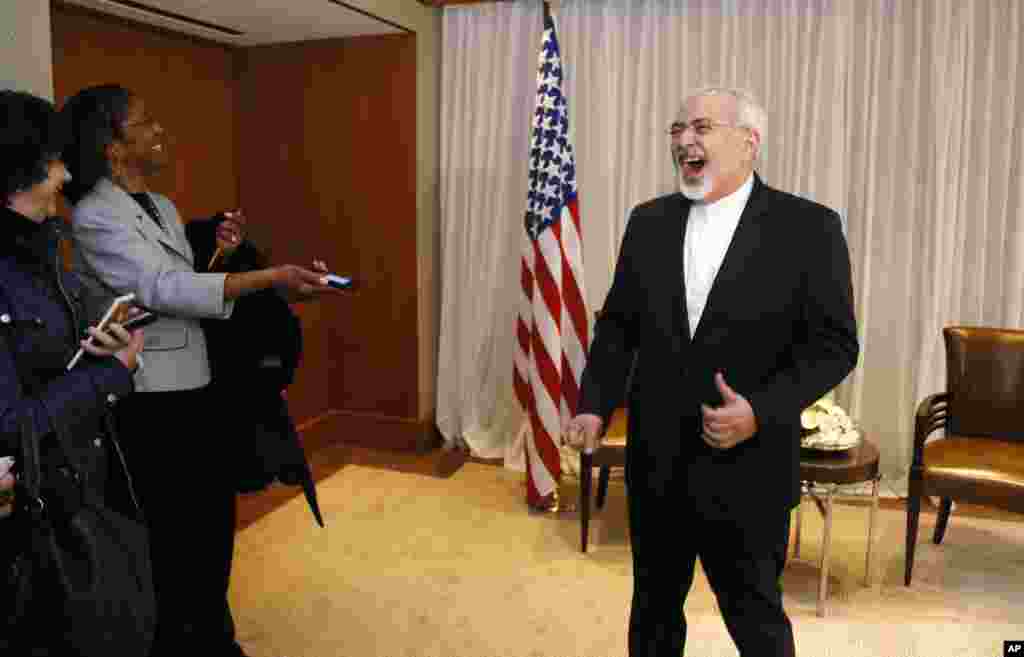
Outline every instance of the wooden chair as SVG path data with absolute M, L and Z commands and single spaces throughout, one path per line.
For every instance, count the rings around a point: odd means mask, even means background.
M 933 538 L 935 545 L 942 541 L 948 522 L 953 500 L 990 506 L 1024 514 L 1024 331 L 981 327 L 948 327 L 943 330 L 946 351 L 947 373 L 947 392 L 930 395 L 917 408 L 907 510 L 905 585 L 910 586 L 922 496 L 942 498 Z M 925 445 L 927 437 L 939 428 L 946 428 L 945 437 Z
M 600 447 L 595 450 L 593 454 L 580 453 L 580 490 L 579 507 L 581 523 L 581 551 L 585 553 L 587 549 L 593 467 L 600 467 L 596 507 L 602 509 L 606 497 L 611 467 L 624 467 L 627 438 L 628 410 L 624 408 L 617 408 L 613 414 L 606 433 Z

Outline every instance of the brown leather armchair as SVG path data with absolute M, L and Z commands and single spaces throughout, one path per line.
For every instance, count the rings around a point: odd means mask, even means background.
M 948 327 L 943 330 L 946 349 L 947 373 L 947 391 L 924 398 L 917 410 L 907 509 L 905 584 L 910 586 L 922 496 L 942 498 L 933 538 L 935 544 L 941 543 L 948 523 L 953 500 L 990 506 L 1024 514 L 1024 331 L 981 327 Z M 925 445 L 927 437 L 939 428 L 946 428 L 945 437 Z

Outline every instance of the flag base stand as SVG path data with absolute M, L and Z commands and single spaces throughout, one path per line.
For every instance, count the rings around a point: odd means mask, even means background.
M 537 503 L 528 502 L 528 508 L 533 513 L 558 513 L 560 509 L 560 497 L 557 489 L 543 498 Z
M 570 501 L 563 501 L 557 488 L 554 492 L 543 498 L 539 504 L 528 503 L 528 509 L 533 514 L 561 514 L 574 513 L 577 509 L 577 505 Z

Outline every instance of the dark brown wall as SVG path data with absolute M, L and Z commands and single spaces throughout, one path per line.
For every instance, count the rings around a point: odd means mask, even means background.
M 296 405 L 308 414 L 326 406 L 337 412 L 332 421 L 347 441 L 411 447 L 417 413 L 417 279 L 415 175 L 415 35 L 398 35 L 249 48 L 238 54 L 240 199 L 262 240 L 274 245 L 273 259 L 300 262 L 323 257 L 336 272 L 354 275 L 360 283 L 356 294 L 301 309 L 305 325 L 325 328 L 307 331 L 307 361 L 295 386 Z M 368 425 L 380 425 L 375 437 L 365 435 Z
M 148 114 L 158 120 L 168 135 L 173 165 L 159 177 L 155 188 L 173 199 L 184 218 L 210 215 L 219 210 L 236 206 L 238 185 L 236 161 L 235 126 L 236 109 L 233 65 L 235 56 L 230 48 L 164 32 L 61 4 L 52 7 L 53 45 L 53 67 L 55 99 L 58 104 L 84 87 L 105 83 L 120 83 L 145 99 Z
M 341 441 L 396 448 L 423 448 L 434 438 L 431 422 L 418 422 L 417 394 L 416 105 L 416 35 L 373 37 L 237 49 L 163 31 L 57 3 L 52 10 L 55 92 L 58 103 L 84 86 L 115 81 L 140 94 L 171 138 L 173 165 L 154 187 L 174 199 L 184 217 L 206 216 L 220 209 L 241 206 L 248 216 L 250 237 L 278 263 L 308 264 L 314 257 L 326 260 L 335 272 L 356 276 L 360 289 L 344 296 L 294 307 L 304 321 L 304 362 L 287 397 L 305 439 L 319 443 Z

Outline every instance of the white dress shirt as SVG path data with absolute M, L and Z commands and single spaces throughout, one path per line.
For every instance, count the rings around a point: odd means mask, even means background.
M 687 308 L 691 339 L 695 334 L 712 286 L 753 188 L 753 174 L 735 192 L 712 203 L 695 202 L 691 205 L 686 226 L 684 244 L 684 277 Z

